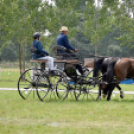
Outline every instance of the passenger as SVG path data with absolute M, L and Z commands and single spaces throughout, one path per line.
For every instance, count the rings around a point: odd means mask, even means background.
M 48 60 L 48 68 L 51 70 L 55 69 L 54 68 L 54 59 L 51 57 L 50 57 L 48 52 L 44 50 L 43 51 L 43 47 L 40 41 L 41 39 L 41 34 L 38 32 L 34 33 L 33 36 L 34 40 L 32 44 L 35 49 L 36 47 L 37 51 L 32 53 L 32 59 L 47 60 Z
M 75 52 L 79 51 L 78 50 L 70 45 L 68 39 L 67 35 L 68 31 L 68 27 L 64 26 L 62 26 L 60 30 L 60 32 L 61 32 L 57 38 L 57 45 L 63 46 L 64 47 L 68 49 L 64 52 L 67 52 L 65 54 L 63 53 L 63 57 L 76 57 L 76 55 L 69 50 L 71 50 Z M 77 68 L 82 75 L 83 75 L 83 71 L 81 65 L 78 64 L 74 65 L 76 66 L 76 70 Z M 62 53 L 61 51 L 58 53 Z

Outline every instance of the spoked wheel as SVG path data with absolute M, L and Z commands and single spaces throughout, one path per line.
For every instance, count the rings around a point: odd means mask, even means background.
M 42 74 L 44 71 L 40 69 L 32 68 L 34 69 L 29 69 L 24 72 L 20 77 L 18 83 L 18 90 L 21 97 L 25 100 L 27 99 L 31 92 L 35 90 L 36 88 L 37 80 L 41 73 Z M 33 94 L 34 96 L 34 91 Z
M 38 97 L 40 100 L 40 101 L 44 102 L 42 101 L 45 101 L 46 97 L 49 93 L 50 89 L 50 83 L 48 77 L 49 76 L 46 76 L 45 72 L 40 76 L 39 76 L 37 80 L 36 89 Z
M 75 86 L 74 95 L 77 101 L 78 101 L 80 96 L 82 92 L 81 89 L 82 91 L 81 87 L 82 89 L 82 85 L 80 84 L 75 84 Z
M 71 100 L 75 100 L 76 98 L 74 92 L 76 88 L 75 83 L 71 81 L 70 83 L 69 81 L 69 85 L 68 90 L 69 90 L 68 94 L 68 98 Z
M 69 90 L 69 85 L 68 78 L 65 76 L 60 76 L 60 77 L 57 83 L 56 88 L 56 93 L 59 99 L 60 98 L 61 100 L 65 100 L 68 96 Z
M 51 93 L 50 91 L 50 97 L 49 95 L 50 100 L 54 100 L 52 99 L 57 100 L 57 95 L 56 91 L 57 83 L 61 81 L 61 77 L 65 76 L 64 75 L 63 71 L 57 69 L 55 70 L 49 71 L 49 79 L 50 85 L 50 89 Z
M 75 87 L 76 91 L 75 89 L 74 92 L 76 100 L 81 101 L 83 101 L 88 100 L 86 101 L 94 100 L 95 101 L 98 95 L 98 87 L 96 86 L 95 88 L 93 85 L 85 84 L 81 85 L 83 84 L 76 84 Z
M 45 71 L 43 75 L 41 76 L 40 77 L 41 80 L 38 81 L 37 88 L 37 92 L 38 96 L 41 101 L 50 101 L 54 100 L 54 102 L 57 98 L 57 96 L 55 92 L 57 83 L 61 77 L 63 73 L 61 70 L 52 70 L 50 71 Z M 43 84 L 47 85 L 43 87 L 44 86 L 40 86 Z

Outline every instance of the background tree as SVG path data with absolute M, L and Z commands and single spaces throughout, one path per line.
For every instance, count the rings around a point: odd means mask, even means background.
M 112 26 L 112 22 L 113 20 L 111 14 L 109 13 L 106 5 L 104 5 L 101 7 L 97 7 L 95 6 L 93 1 L 88 1 L 84 13 L 85 22 L 84 27 L 84 34 L 89 38 L 90 38 L 92 46 L 93 45 L 95 45 L 95 54 L 97 54 L 97 47 L 99 43 L 106 34 L 112 30 L 111 28 Z
M 17 55 L 19 57 L 20 69 L 25 71 L 25 60 L 28 60 L 32 57 L 29 50 L 31 45 L 32 39 L 32 34 L 37 31 L 42 32 L 42 43 L 46 50 L 52 54 L 51 50 L 51 46 L 56 45 L 56 37 L 58 36 L 60 27 L 63 25 L 69 26 L 69 33 L 68 33 L 70 44 L 86 53 L 93 53 L 95 52 L 102 55 L 122 57 L 125 56 L 132 56 L 134 40 L 133 39 L 134 35 L 133 28 L 134 28 L 133 21 L 134 14 L 133 10 L 134 2 L 131 0 L 124 0 L 122 3 L 118 0 L 110 1 L 112 0 L 100 0 L 97 7 L 94 0 L 52 0 L 56 4 L 50 5 L 47 1 L 43 2 L 42 0 L 19 0 L 13 1 L 5 0 L 0 2 L 1 6 L 0 11 L 0 17 L 1 21 L 0 28 L 0 55 L 3 59 L 8 60 L 4 57 L 11 57 L 9 56 L 3 56 L 5 51 L 4 47 L 8 48 L 10 52 L 16 51 L 14 54 L 14 59 L 17 59 Z M 47 31 L 51 32 L 49 36 L 44 36 Z M 87 57 L 85 53 L 84 57 Z

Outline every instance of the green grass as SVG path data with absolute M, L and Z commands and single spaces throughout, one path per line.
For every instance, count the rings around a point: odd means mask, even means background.
M 11 71 L 5 72 L 7 71 L 2 71 L 0 75 L 0 82 L 5 82 L 3 81 L 8 82 L 13 82 L 17 81 L 20 75 L 21 74 L 17 71 L 15 72 Z
M 44 133 L 49 134 L 90 134 L 114 134 L 112 133 L 121 134 L 133 134 L 134 130 L 134 112 L 133 114 L 134 108 L 134 104 L 133 95 L 126 95 L 122 101 L 117 94 L 109 103 L 105 100 L 100 100 L 96 102 L 92 101 L 93 100 L 87 101 L 82 101 L 78 102 L 72 99 L 68 99 L 63 102 L 58 99 L 57 100 L 51 99 L 50 101 L 40 102 L 36 94 L 34 99 L 32 93 L 27 100 L 23 100 L 19 95 L 17 91 L 0 91 L 0 134 L 40 134 Z M 128 85 L 122 85 L 122 88 L 126 91 L 125 89 L 133 91 L 132 86 Z
M 0 82 L 0 88 L 17 88 L 17 82 Z
M 18 71 L 10 71 L 13 69 L 11 68 L 7 70 L 11 70 L 9 71 L 2 71 L 0 74 L 0 88 L 3 88 L 1 87 L 6 88 L 17 88 L 17 83 L 20 76 L 20 72 Z
M 1 72 L 0 77 L 0 88 L 3 88 L 1 87 L 6 88 L 17 88 L 17 83 L 20 76 L 20 73 L 18 72 L 3 72 L 5 71 Z
M 90 101 L 80 101 L 78 102 L 71 98 L 67 99 L 63 102 L 58 99 L 55 100 L 53 96 L 51 100 L 47 97 L 45 102 L 40 102 L 36 94 L 34 99 L 31 93 L 26 101 L 22 99 L 17 91 L 0 91 L 0 134 L 40 134 L 44 133 L 49 134 L 90 134 L 112 134 L 114 133 L 119 134 L 123 133 L 124 134 L 134 134 L 134 118 L 133 114 L 134 106 L 134 102 L 133 95 L 125 95 L 125 99 L 120 99 L 118 94 L 114 99 L 112 96 L 112 101 L 108 102 L 104 99 L 105 100 L 100 100 L 96 102 L 90 99 Z M 0 82 L 0 88 L 9 87 L 13 87 L 17 88 L 17 83 L 19 76 L 19 72 L 2 72 Z M 122 85 L 121 86 L 124 91 L 134 91 L 134 85 Z

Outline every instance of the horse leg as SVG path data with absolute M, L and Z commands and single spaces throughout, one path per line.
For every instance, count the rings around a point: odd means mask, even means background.
M 103 97 L 104 99 L 107 95 L 109 90 L 109 83 L 103 90 Z
M 115 86 L 115 84 L 109 84 L 108 86 L 109 90 L 107 98 L 107 101 L 110 101 L 112 92 L 114 90 Z
M 131 59 L 127 58 L 122 58 L 124 59 L 120 59 L 119 62 L 116 63 L 114 68 L 115 70 L 115 74 L 117 81 L 121 81 L 126 78 L 126 77 L 128 73 L 132 68 L 133 71 L 133 61 Z M 120 83 L 117 83 L 117 87 L 120 91 L 120 97 L 123 98 L 124 98 L 124 91 L 120 88 L 118 84 Z
M 115 86 L 119 89 L 120 93 L 120 98 L 124 98 L 124 92 L 119 85 L 117 85 Z
M 108 84 L 103 93 L 105 94 L 103 95 L 105 98 L 108 92 L 107 100 L 109 101 L 113 90 L 115 86 L 115 84 L 110 84 L 113 82 L 113 78 L 115 73 L 114 70 L 114 66 L 116 62 L 116 60 L 114 60 L 110 61 L 110 63 L 108 65 L 106 75 L 106 81 Z
M 103 82 L 101 85 L 101 90 L 103 90 L 103 97 L 104 99 L 107 95 L 108 90 L 107 85 L 105 82 L 106 80 L 106 70 L 102 72 L 103 76 L 102 80 Z

